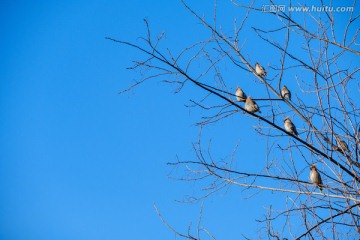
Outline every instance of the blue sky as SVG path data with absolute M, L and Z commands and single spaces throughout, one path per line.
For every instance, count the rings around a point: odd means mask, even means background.
M 177 1 L 75 1 L 9 1 L 2 4 L 0 18 L 2 33 L 0 48 L 2 57 L 1 64 L 1 108 L 0 129 L 1 133 L 0 216 L 0 239 L 29 239 L 171 239 L 174 235 L 161 223 L 153 207 L 154 202 L 168 221 L 183 231 L 189 223 L 197 220 L 199 205 L 178 204 L 174 201 L 193 192 L 193 186 L 168 179 L 172 168 L 165 164 L 176 159 L 176 154 L 186 157 L 192 155 L 191 142 L 196 138 L 198 131 L 193 125 L 195 119 L 183 105 L 190 97 L 179 94 L 174 97 L 171 87 L 156 82 L 139 87 L 135 92 L 122 95 L 116 94 L 134 78 L 135 73 L 125 70 L 136 53 L 130 49 L 126 49 L 105 40 L 106 36 L 123 38 L 134 41 L 145 32 L 143 18 L 147 17 L 156 31 L 167 31 L 169 36 L 177 31 L 181 32 L 192 27 L 196 23 Z M 225 211 L 208 213 L 227 216 Z M 187 38 L 196 34 L 188 32 Z M 210 202 L 206 209 L 217 202 Z M 176 23 L 178 30 L 172 28 Z
M 175 239 L 174 235 L 160 222 L 153 207 L 155 202 L 164 218 L 177 229 L 185 231 L 190 223 L 196 224 L 201 203 L 185 204 L 176 201 L 198 192 L 198 183 L 176 181 L 171 179 L 173 168 L 166 165 L 178 156 L 182 159 L 190 159 L 194 157 L 191 144 L 196 141 L 199 129 L 193 125 L 205 112 L 187 109 L 185 105 L 198 92 L 190 87 L 178 94 L 174 94 L 175 88 L 157 80 L 143 84 L 134 90 L 121 95 L 116 93 L 128 86 L 139 75 L 125 69 L 138 56 L 138 52 L 106 40 L 107 36 L 124 40 L 139 42 L 138 36 L 145 34 L 143 18 L 148 18 L 154 33 L 165 31 L 167 35 L 166 43 L 176 51 L 206 34 L 201 25 L 181 5 L 179 1 L 138 1 L 9 1 L 2 4 L 0 18 L 2 34 L 0 41 L 1 62 L 0 67 L 1 90 L 0 99 L 0 148 L 1 152 L 0 171 L 0 238 L 5 240 L 32 239 Z M 242 200 L 249 196 L 234 188 L 207 199 L 204 204 L 203 223 L 213 233 L 226 239 L 238 238 L 243 234 L 247 236 L 257 236 L 258 224 L 253 220 L 263 216 L 265 206 L 278 203 L 275 197 L 272 203 L 265 197 L 272 194 L 259 193 L 254 199 Z M 266 149 L 264 138 L 255 134 L 254 130 L 242 126 L 258 124 L 255 120 L 250 118 L 240 121 L 241 117 L 235 116 L 215 125 L 206 128 L 206 136 L 213 141 L 215 157 L 228 158 L 236 143 L 240 143 L 239 151 L 257 151 L 250 159 L 247 155 L 239 155 L 241 165 L 250 170 L 257 166 Z M 236 15 L 238 10 L 227 5 L 220 9 L 219 17 L 226 23 L 232 23 L 232 19 L 226 15 Z M 192 6 L 201 13 L 212 15 L 212 3 L 202 1 Z M 271 59 L 271 55 L 255 49 L 251 60 L 259 59 L 266 65 Z M 237 81 L 230 69 L 224 75 Z M 255 144 L 251 144 L 244 139 L 250 135 Z

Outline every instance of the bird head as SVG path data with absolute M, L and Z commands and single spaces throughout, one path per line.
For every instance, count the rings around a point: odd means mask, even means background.
M 285 116 L 284 122 L 291 119 L 290 118 L 288 115 L 286 118 Z
M 341 138 L 339 136 L 335 136 L 336 142 L 341 142 Z

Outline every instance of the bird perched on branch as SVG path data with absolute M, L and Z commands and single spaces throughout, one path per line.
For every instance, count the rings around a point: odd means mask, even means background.
M 245 109 L 249 112 L 253 113 L 257 112 L 261 113 L 259 106 L 255 103 L 256 102 L 252 100 L 250 96 L 249 95 L 246 99 L 245 104 Z
M 282 88 L 281 92 L 281 96 L 284 98 L 286 98 L 290 100 L 291 100 L 291 93 L 288 88 L 284 85 Z
M 349 152 L 349 149 L 347 143 L 339 138 L 340 137 L 336 137 L 337 147 L 338 147 L 338 151 L 342 151 L 345 152 L 345 151 Z
M 311 183 L 316 184 L 319 189 L 321 193 L 322 191 L 322 182 L 321 177 L 319 173 L 316 168 L 316 164 L 313 164 L 310 169 L 311 170 L 310 173 L 310 177 Z
M 257 75 L 262 76 L 266 76 L 267 74 L 263 67 L 257 62 L 256 61 L 255 70 Z
M 239 86 L 237 86 L 236 93 L 235 93 L 237 101 L 240 102 L 245 102 L 247 97 L 246 95 Z
M 295 126 L 291 121 L 288 115 L 284 120 L 284 125 L 285 129 L 287 132 L 295 135 L 298 136 L 298 133 Z

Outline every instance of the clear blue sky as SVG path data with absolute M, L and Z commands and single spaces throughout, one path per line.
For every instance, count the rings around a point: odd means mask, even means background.
M 1 62 L 0 67 L 1 90 L 0 113 L 0 240 L 110 239 L 175 239 L 174 235 L 161 223 L 153 207 L 153 203 L 157 204 L 165 219 L 177 229 L 185 231 L 189 223 L 196 225 L 200 204 L 182 204 L 175 201 L 198 192 L 196 184 L 170 180 L 173 169 L 165 164 L 176 160 L 177 155 L 183 159 L 190 159 L 194 157 L 191 145 L 197 139 L 198 129 L 193 125 L 204 112 L 191 111 L 184 106 L 195 92 L 189 89 L 179 94 L 173 94 L 174 87 L 155 81 L 140 86 L 134 91 L 121 95 L 116 94 L 139 75 L 125 69 L 139 53 L 106 40 L 106 36 L 138 42 L 137 37 L 145 33 L 143 18 L 148 17 L 155 33 L 165 31 L 168 37 L 167 43 L 176 47 L 179 43 L 185 45 L 200 37 L 200 24 L 182 7 L 179 1 L 11 1 L 3 2 L 0 11 L 1 36 L 0 41 Z M 234 188 L 208 199 L 204 205 L 204 225 L 217 236 L 227 239 L 239 238 L 241 233 L 247 236 L 257 236 L 258 225 L 253 219 L 262 217 L 263 207 L 270 205 L 261 192 L 254 200 L 241 200 L 247 195 Z M 255 146 L 245 142 L 244 137 L 254 133 L 253 129 L 241 128 L 241 124 L 257 125 L 253 119 L 246 119 L 240 124 L 239 117 L 234 117 L 207 129 L 217 150 L 216 157 L 228 157 L 237 142 L 241 143 L 240 150 L 256 148 L 257 154 L 243 164 L 250 169 L 266 149 L 262 137 L 254 135 Z M 212 2 L 205 1 L 192 6 L 202 13 L 212 14 Z M 254 50 L 257 59 L 267 65 L 272 56 L 262 57 L 261 53 Z M 243 138 L 236 135 L 237 131 L 242 133 Z

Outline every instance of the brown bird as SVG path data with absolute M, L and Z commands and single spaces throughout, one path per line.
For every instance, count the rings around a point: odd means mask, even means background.
M 338 147 L 338 151 L 342 151 L 345 152 L 345 151 L 349 152 L 349 149 L 347 143 L 339 138 L 340 137 L 336 137 L 337 147 Z
M 246 99 L 245 104 L 245 109 L 249 112 L 253 113 L 257 112 L 261 113 L 260 109 L 256 103 L 252 100 L 250 96 L 249 95 Z
M 297 136 L 298 136 L 298 133 L 295 126 L 291 121 L 288 115 L 284 120 L 284 126 L 286 131 Z
M 266 76 L 267 74 L 263 67 L 257 62 L 256 61 L 255 70 L 257 75 L 262 76 Z
M 310 173 L 310 177 L 311 183 L 316 184 L 319 189 L 321 193 L 322 191 L 322 182 L 321 177 L 319 173 L 316 168 L 316 164 L 313 164 L 310 169 L 311 170 Z
M 283 98 L 287 98 L 287 99 L 291 100 L 291 93 L 288 88 L 284 85 L 281 91 L 281 95 Z
M 239 86 L 237 86 L 236 93 L 235 93 L 237 101 L 240 102 L 245 102 L 247 97 L 246 95 Z

